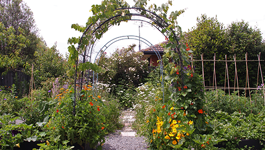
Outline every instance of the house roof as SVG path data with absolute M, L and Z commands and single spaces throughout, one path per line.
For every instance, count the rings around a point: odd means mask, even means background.
M 153 52 L 153 49 L 156 50 L 161 53 L 162 52 L 164 51 L 164 48 L 159 45 L 169 42 L 167 41 L 165 41 L 159 44 L 154 45 L 151 47 L 149 47 L 145 49 L 141 49 L 140 52 L 145 52 L 143 53 L 148 52 Z M 152 47 L 155 47 L 156 49 L 153 48 L 152 50 Z

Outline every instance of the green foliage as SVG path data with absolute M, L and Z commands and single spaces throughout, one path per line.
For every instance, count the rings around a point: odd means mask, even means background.
M 14 36 L 24 36 L 24 37 L 27 42 L 26 41 L 26 46 L 21 47 L 20 54 L 19 56 L 25 61 L 27 60 L 34 59 L 34 53 L 36 49 L 36 45 L 38 41 L 37 34 L 37 30 L 33 16 L 33 14 L 29 7 L 28 7 L 26 3 L 21 0 L 2 0 L 0 3 L 1 3 L 0 8 L 0 14 L 1 12 L 0 20 L 6 28 L 8 28 L 13 27 L 14 31 Z M 7 51 L 8 47 L 6 47 L 6 43 L 7 43 L 11 40 L 7 39 L 6 39 L 1 42 L 1 44 L 3 44 L 0 49 L 0 53 L 5 55 L 9 55 L 6 53 L 12 53 L 12 51 Z M 12 46 L 18 46 L 17 43 L 24 43 L 21 41 L 17 40 L 14 41 L 12 41 Z
M 236 53 L 236 60 L 245 60 L 245 55 L 247 51 L 248 54 L 248 60 L 257 60 L 257 56 L 261 51 L 261 58 L 265 52 L 265 48 L 262 42 L 262 38 L 261 33 L 259 29 L 250 27 L 248 23 L 243 21 L 238 22 L 234 22 L 225 29 L 224 25 L 217 20 L 217 17 L 213 18 L 208 17 L 205 15 L 203 15 L 199 18 L 197 18 L 197 23 L 195 27 L 194 27 L 186 33 L 182 42 L 188 43 L 189 47 L 194 51 L 194 59 L 200 60 L 203 53 L 203 60 L 213 60 L 214 53 L 216 53 L 216 60 L 225 60 L 225 54 L 228 60 L 233 60 Z M 213 69 L 214 62 L 204 62 L 205 82 L 207 87 L 213 85 L 212 81 Z M 239 87 L 245 87 L 246 67 L 246 62 L 237 62 L 237 70 L 239 77 Z M 216 66 L 217 84 L 221 86 L 224 85 L 224 74 L 225 62 L 216 62 Z M 255 87 L 257 72 L 257 62 L 248 62 L 249 75 L 250 79 L 250 87 Z M 230 82 L 231 86 L 234 82 L 235 74 L 234 63 L 228 63 Z M 201 74 L 202 68 L 201 62 L 194 62 L 196 68 L 196 72 Z
M 7 88 L 10 90 L 4 90 L 4 88 L 0 88 L 0 115 L 9 114 L 17 116 L 18 115 L 17 112 L 21 109 L 21 105 L 23 105 L 19 102 L 18 98 L 19 97 L 15 95 L 16 91 L 16 88 L 14 84 L 11 88 Z
M 15 148 L 13 147 L 18 147 L 19 143 L 23 141 L 23 140 L 28 134 L 27 132 L 31 130 L 32 129 L 32 125 L 27 125 L 23 123 L 19 124 L 15 124 L 16 119 L 20 119 L 20 117 L 16 117 L 13 115 L 6 114 L 0 116 L 0 140 L 0 145 L 1 149 L 5 150 L 9 150 Z
M 13 69 L 14 70 L 23 65 L 23 62 L 21 56 L 21 49 L 27 46 L 29 42 L 29 40 L 25 38 L 25 33 L 23 29 L 19 28 L 20 33 L 21 34 L 17 35 L 15 30 L 12 26 L 8 28 L 5 27 L 3 23 L 0 22 L 0 35 L 1 33 L 0 40 L 2 41 L 0 47 L 1 47 L 0 52 L 0 59 L 2 60 L 0 63 L 0 68 L 5 68 L 6 72 L 9 70 Z
M 228 95 L 222 90 L 213 91 L 215 90 L 206 92 L 205 99 L 206 104 L 205 109 L 206 107 L 208 114 L 213 117 L 218 110 L 223 111 L 228 113 L 229 115 L 235 113 L 233 112 L 238 112 L 245 113 L 247 116 L 252 113 L 254 114 L 258 114 L 263 107 L 264 103 L 264 99 L 259 95 L 253 94 L 252 100 L 249 99 L 251 98 L 247 98 L 242 95 L 243 96 L 238 96 L 237 93 L 238 91 L 233 93 L 232 95 Z
M 18 101 L 22 104 L 23 104 L 19 112 L 20 116 L 23 116 L 23 120 L 24 118 L 26 124 L 36 124 L 37 122 L 41 122 L 43 121 L 45 117 L 49 116 L 48 110 L 54 107 L 56 103 L 52 101 L 51 100 L 50 96 L 48 95 L 48 91 L 40 90 L 33 90 L 28 97 L 24 97 Z

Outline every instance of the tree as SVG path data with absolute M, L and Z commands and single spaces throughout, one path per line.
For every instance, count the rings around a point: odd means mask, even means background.
M 27 46 L 22 48 L 20 54 L 20 56 L 24 58 L 25 59 L 30 59 L 34 58 L 34 54 L 38 40 L 37 33 L 37 29 L 35 26 L 35 22 L 33 16 L 33 14 L 29 7 L 21 0 L 0 0 L 0 14 L 1 12 L 0 20 L 6 28 L 13 27 L 15 31 L 14 34 L 19 36 L 21 32 L 20 32 L 19 28 L 23 29 L 25 34 L 25 37 L 31 42 Z M 6 44 L 3 43 L 1 48 L 0 51 L 1 54 L 6 54 L 6 53 L 10 54 L 11 52 L 6 50 L 5 47 Z
M 233 59 L 233 57 L 236 53 L 236 59 L 239 60 L 245 60 L 245 54 L 248 53 L 248 60 L 257 60 L 257 56 L 261 51 L 261 59 L 264 59 L 265 54 L 265 50 L 264 43 L 262 43 L 262 37 L 261 33 L 259 29 L 250 27 L 248 23 L 242 20 L 242 21 L 238 22 L 234 22 L 229 25 L 226 31 L 226 37 L 228 41 L 227 45 L 229 46 L 229 59 Z M 258 66 L 257 62 L 248 62 L 249 75 L 250 87 L 255 87 L 257 82 L 257 72 Z M 245 86 L 246 68 L 246 62 L 237 62 L 238 68 L 239 82 L 239 86 L 243 87 Z M 230 67 L 232 78 L 234 74 L 234 64 L 230 64 Z M 264 70 L 265 66 L 263 66 L 262 70 Z M 242 79 L 244 80 L 240 80 L 240 78 Z M 234 82 L 232 79 L 232 83 Z
M 203 54 L 203 59 L 213 60 L 214 53 L 216 53 L 216 59 L 224 59 L 226 53 L 227 54 L 228 53 L 228 49 L 227 42 L 225 35 L 224 25 L 217 20 L 217 16 L 214 18 L 207 17 L 206 15 L 203 15 L 199 18 L 197 18 L 197 22 L 196 27 L 194 27 L 186 33 L 185 34 L 183 42 L 188 43 L 189 46 L 191 50 L 193 50 L 194 59 L 201 59 L 201 54 Z M 205 77 L 206 82 L 205 80 L 206 85 L 211 85 L 212 83 L 213 67 L 213 63 L 211 62 L 205 62 L 203 65 L 208 67 L 204 67 Z M 217 72 L 219 72 L 220 73 L 217 81 L 219 81 L 223 79 L 222 77 L 224 70 L 219 70 L 222 68 L 222 64 L 218 63 L 216 63 Z M 196 69 L 197 73 L 201 74 L 201 62 L 195 62 Z

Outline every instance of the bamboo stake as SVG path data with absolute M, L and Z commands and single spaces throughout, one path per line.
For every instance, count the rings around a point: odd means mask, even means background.
M 259 82 L 258 84 L 259 78 L 259 74 L 260 66 L 260 62 L 258 62 L 258 67 L 257 80 L 257 88 L 258 86 Z M 258 56 L 257 54 L 258 60 L 259 61 L 260 52 Z M 257 91 L 256 89 L 256 93 L 257 95 Z
M 226 61 L 226 70 L 227 74 L 228 84 L 229 96 L 230 94 L 230 83 L 229 80 L 230 82 L 229 78 L 229 74 L 227 60 L 227 55 L 225 55 Z
M 248 88 L 250 100 L 251 102 L 251 92 L 249 88 L 250 88 L 249 78 L 248 65 L 248 60 L 247 62 L 248 57 L 248 53 L 245 54 L 246 58 L 246 70 L 247 76 Z
M 260 52 L 258 57 L 259 65 L 261 76 L 261 78 L 263 86 L 263 92 L 264 104 L 265 106 L 265 88 L 263 76 L 262 70 L 261 66 L 260 61 L 261 52 Z
M 202 66 L 202 70 L 203 82 L 205 88 L 205 83 L 204 70 L 204 65 L 203 54 L 201 54 Z
M 235 70 L 235 79 L 234 86 L 234 90 L 235 92 L 235 87 L 237 81 L 238 97 L 239 95 L 239 87 L 238 76 L 237 71 L 236 58 L 236 54 L 234 54 Z

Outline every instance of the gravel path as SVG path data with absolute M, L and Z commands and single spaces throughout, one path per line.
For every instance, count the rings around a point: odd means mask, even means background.
M 105 139 L 106 140 L 103 146 L 103 150 L 147 150 L 148 146 L 148 145 L 145 141 L 145 137 L 136 137 L 136 131 L 132 130 L 131 127 L 132 123 L 135 119 L 134 120 L 135 114 L 135 112 L 131 110 L 125 110 L 127 111 L 123 111 L 121 116 L 120 119 L 124 125 L 125 125 L 123 129 L 119 130 L 116 130 L 116 132 L 108 135 Z

